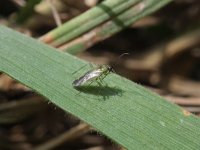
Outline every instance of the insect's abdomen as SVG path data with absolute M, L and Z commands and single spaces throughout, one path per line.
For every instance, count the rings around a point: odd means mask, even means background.
M 83 80 L 79 80 L 82 78 L 80 78 L 78 79 L 74 81 L 73 81 L 72 85 L 75 87 L 78 87 L 82 85 L 81 81 Z

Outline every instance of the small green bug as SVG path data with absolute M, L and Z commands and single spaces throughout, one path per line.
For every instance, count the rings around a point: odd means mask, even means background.
M 85 84 L 90 82 L 91 84 L 93 81 L 97 81 L 97 82 L 100 86 L 100 83 L 106 76 L 112 72 L 115 73 L 114 69 L 112 69 L 114 68 L 108 65 L 99 65 L 99 66 L 87 72 L 82 76 L 78 79 L 74 80 L 72 84 L 73 86 L 73 87 L 77 88 Z M 118 57 L 118 60 L 123 56 L 128 54 L 129 53 L 124 53 Z

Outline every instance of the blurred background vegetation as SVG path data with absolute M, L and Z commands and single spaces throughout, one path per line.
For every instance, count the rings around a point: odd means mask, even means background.
M 188 111 L 198 116 L 200 115 L 200 25 L 200 4 L 199 0 L 175 0 L 153 14 L 139 20 L 127 28 L 116 34 L 102 40 L 87 41 L 85 50 L 75 54 L 79 57 L 96 64 L 108 64 L 112 66 L 117 73 L 127 78 L 145 86 L 161 95 L 171 102 L 179 105 Z M 81 121 L 67 114 L 53 105 L 44 103 L 43 98 L 39 96 L 29 89 L 20 84 L 4 74 L 0 74 L 0 149 L 30 149 L 34 147 L 37 149 L 44 149 L 43 145 L 49 145 L 48 149 L 73 149 L 102 150 L 123 149 L 95 131 L 86 125 L 82 124 L 78 125 Z M 71 19 L 81 14 L 101 2 L 100 0 L 28 0 L 8 0 L 6 1 L 0 1 L 0 24 L 11 28 L 47 43 L 44 39 L 44 34 L 52 30 Z M 123 58 L 116 65 L 115 60 L 123 53 L 129 53 L 129 55 Z M 56 46 L 60 50 L 67 51 L 64 44 Z M 82 40 L 82 38 L 76 40 Z

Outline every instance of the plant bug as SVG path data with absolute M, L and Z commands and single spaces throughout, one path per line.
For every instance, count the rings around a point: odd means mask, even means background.
M 114 67 L 112 67 L 108 65 L 99 65 L 99 66 L 87 72 L 82 76 L 78 79 L 73 81 L 72 85 L 74 85 L 72 86 L 76 88 L 80 87 L 85 84 L 90 82 L 91 84 L 93 81 L 97 81 L 98 84 L 101 85 L 101 82 L 109 73 L 114 72 L 115 72 L 113 68 Z M 118 60 L 123 56 L 129 53 L 123 53 L 123 54 L 119 56 Z
M 72 85 L 75 87 L 79 87 L 85 84 L 86 83 L 91 82 L 95 80 L 96 80 L 99 85 L 101 83 L 97 81 L 100 80 L 98 81 L 102 81 L 110 72 L 114 72 L 114 70 L 111 66 L 107 65 L 101 65 L 97 67 L 92 70 L 91 70 L 87 72 L 82 76 L 78 79 L 74 81 L 73 81 Z

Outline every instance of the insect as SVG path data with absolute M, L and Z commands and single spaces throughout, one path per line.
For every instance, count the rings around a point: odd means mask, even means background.
M 109 73 L 114 72 L 115 72 L 113 68 L 114 67 L 112 67 L 108 65 L 99 65 L 99 66 L 87 72 L 82 76 L 78 79 L 73 81 L 72 86 L 73 84 L 73 87 L 77 88 L 85 84 L 90 82 L 91 84 L 94 80 L 95 81 L 100 85 L 101 85 L 101 82 Z M 129 53 L 123 53 L 123 54 L 119 56 L 118 60 L 123 56 Z
M 100 82 L 111 72 L 114 72 L 114 70 L 111 66 L 107 65 L 101 65 L 87 72 L 82 76 L 78 79 L 74 81 L 73 81 L 72 85 L 75 87 L 79 87 L 85 84 L 85 83 L 92 82 L 93 82 L 95 79 L 100 86 Z

